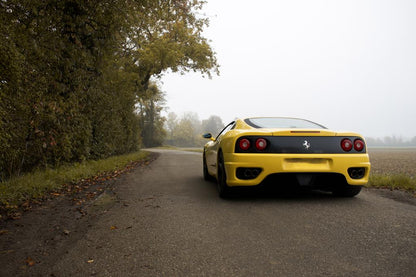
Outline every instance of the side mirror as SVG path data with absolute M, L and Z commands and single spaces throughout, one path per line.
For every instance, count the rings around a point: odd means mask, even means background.
M 203 135 L 203 138 L 213 140 L 211 141 L 215 141 L 215 138 L 213 138 L 211 133 L 207 133 Z

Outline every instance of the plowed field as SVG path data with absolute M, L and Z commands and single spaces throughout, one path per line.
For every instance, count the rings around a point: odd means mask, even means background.
M 404 174 L 410 176 L 416 176 L 416 148 L 370 148 L 369 151 L 371 166 L 371 173 L 376 174 Z

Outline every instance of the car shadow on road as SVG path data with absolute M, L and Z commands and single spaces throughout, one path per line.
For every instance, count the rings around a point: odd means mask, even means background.
M 269 200 L 310 201 L 325 201 L 334 202 L 341 201 L 353 200 L 356 198 L 345 198 L 334 196 L 331 192 L 327 191 L 313 189 L 306 187 L 294 186 L 290 184 L 289 185 L 281 184 L 269 184 L 252 187 L 232 187 L 232 194 L 224 200 L 235 201 Z M 217 185 L 215 181 L 206 181 L 203 183 L 208 185 L 212 191 L 212 195 L 218 198 Z

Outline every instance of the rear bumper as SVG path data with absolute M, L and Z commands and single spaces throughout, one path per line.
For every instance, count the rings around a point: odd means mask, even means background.
M 369 161 L 369 157 L 367 153 L 361 154 L 279 154 L 263 153 L 259 154 L 253 153 L 224 153 L 225 166 L 227 178 L 227 184 L 230 186 L 254 186 L 259 184 L 268 176 L 272 174 L 285 173 L 335 173 L 342 174 L 345 178 L 348 184 L 353 185 L 363 185 L 367 184 L 371 166 Z M 248 180 L 237 178 L 237 168 L 261 168 L 261 172 L 256 178 Z M 363 177 L 358 179 L 351 178 L 348 172 L 348 168 L 364 168 L 365 172 Z

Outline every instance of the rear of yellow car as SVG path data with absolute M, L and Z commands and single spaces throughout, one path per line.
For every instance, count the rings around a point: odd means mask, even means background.
M 269 181 L 276 183 L 283 182 L 287 183 L 291 181 L 301 186 L 320 187 L 329 189 L 342 196 L 353 196 L 359 193 L 363 185 L 367 184 L 370 170 L 370 163 L 364 139 L 359 134 L 347 132 L 338 133 L 325 129 L 269 129 L 261 128 L 257 130 L 252 128 L 242 128 L 228 133 L 221 143 L 226 179 L 226 185 L 230 187 L 237 186 L 254 186 Z
M 349 185 L 364 185 L 368 182 L 368 178 L 370 169 L 369 157 L 366 151 L 364 140 L 356 136 L 344 136 L 346 135 L 328 137 L 320 136 L 299 136 L 300 133 L 296 133 L 296 136 L 242 136 L 236 139 L 235 148 L 232 152 L 224 152 L 225 165 L 227 172 L 227 184 L 230 186 L 244 186 L 257 185 L 266 177 L 271 174 L 278 173 L 303 173 L 307 172 L 312 173 L 334 173 L 343 174 Z M 286 148 L 277 149 L 271 145 L 280 143 Z M 329 149 L 334 147 L 328 147 L 332 144 L 334 146 L 338 145 L 340 149 Z M 314 144 L 323 144 L 321 148 L 317 148 Z M 342 147 L 342 145 L 346 145 L 345 151 Z

